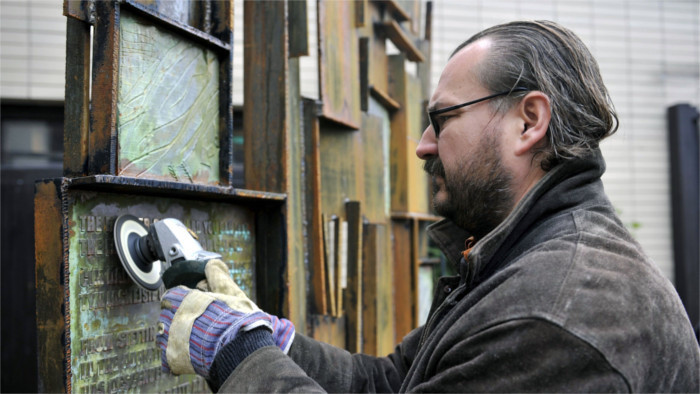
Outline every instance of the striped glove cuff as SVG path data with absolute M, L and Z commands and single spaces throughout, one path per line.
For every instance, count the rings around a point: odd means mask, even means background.
M 263 326 L 272 331 L 272 322 L 271 316 L 259 310 L 248 313 L 239 312 L 232 309 L 222 301 L 210 297 L 205 300 L 210 302 L 201 314 L 195 318 L 190 327 L 189 338 L 189 359 L 194 372 L 208 378 L 209 370 L 216 354 L 224 345 L 235 338 L 239 331 L 246 331 Z M 162 350 L 162 365 L 164 371 L 170 371 L 169 366 L 174 360 L 168 360 L 167 351 L 170 329 L 175 315 L 182 305 L 187 295 L 191 293 L 189 289 L 182 287 L 171 289 L 162 299 L 170 303 L 170 308 L 162 308 L 160 320 L 163 325 L 163 332 L 158 337 L 158 343 Z

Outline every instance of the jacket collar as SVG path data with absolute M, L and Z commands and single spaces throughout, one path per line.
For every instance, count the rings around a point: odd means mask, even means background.
M 589 156 L 566 161 L 548 172 L 521 200 L 507 218 L 475 245 L 469 254 L 468 262 L 463 260 L 462 256 L 465 240 L 471 235 L 448 219 L 444 219 L 428 227 L 428 234 L 443 252 L 447 259 L 458 268 L 462 281 L 470 281 L 474 278 L 482 278 L 491 274 L 503 266 L 508 262 L 502 261 L 523 236 L 535 225 L 552 216 L 584 206 L 608 202 L 599 179 L 605 170 L 605 162 L 599 149 L 595 149 Z M 520 250 L 528 245 L 519 245 Z

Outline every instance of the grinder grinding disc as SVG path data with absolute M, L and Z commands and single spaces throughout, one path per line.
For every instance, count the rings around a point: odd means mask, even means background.
M 141 287 L 151 291 L 156 290 L 162 285 L 161 272 L 162 265 L 161 261 L 155 259 L 151 261 L 146 256 L 152 255 L 147 251 L 142 251 L 139 241 L 143 237 L 148 235 L 148 229 L 137 217 L 130 215 L 122 215 L 115 220 L 114 234 L 116 251 L 123 266 L 132 280 Z

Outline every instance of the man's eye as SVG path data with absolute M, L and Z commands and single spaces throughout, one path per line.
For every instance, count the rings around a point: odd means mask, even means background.
M 437 120 L 439 126 L 442 127 L 444 124 L 451 116 L 447 115 L 439 115 L 441 116 L 437 116 L 436 120 Z

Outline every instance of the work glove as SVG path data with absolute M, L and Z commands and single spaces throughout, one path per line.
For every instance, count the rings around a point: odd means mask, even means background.
M 287 354 L 294 337 L 295 331 L 292 322 L 263 312 L 235 283 L 230 276 L 227 266 L 221 260 L 212 259 L 205 266 L 205 280 L 200 281 L 196 289 L 180 286 L 168 290 L 161 299 L 161 311 L 158 326 L 157 342 L 162 351 L 162 369 L 173 374 L 189 374 L 196 373 L 208 379 L 211 365 L 220 349 L 243 332 L 259 328 L 265 329 L 271 332 L 274 343 Z

